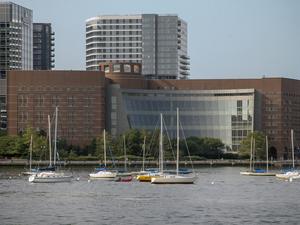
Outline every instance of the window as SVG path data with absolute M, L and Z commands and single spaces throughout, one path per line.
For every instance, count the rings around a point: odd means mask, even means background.
M 5 79 L 6 77 L 6 71 L 5 70 L 1 70 L 0 73 L 0 79 Z
M 109 65 L 105 65 L 104 67 L 104 71 L 105 73 L 109 73 L 110 72 L 110 68 Z
M 130 73 L 131 72 L 131 68 L 130 64 L 124 64 L 124 72 L 126 73 Z
M 140 69 L 139 65 L 134 65 L 134 73 L 140 73 Z
M 120 69 L 121 71 L 121 67 L 120 64 L 114 64 L 113 67 L 113 72 L 117 73 L 117 72 L 121 72 Z

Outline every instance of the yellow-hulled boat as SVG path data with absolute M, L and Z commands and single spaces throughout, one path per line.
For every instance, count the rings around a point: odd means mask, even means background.
M 153 178 L 157 178 L 161 176 L 160 174 L 145 174 L 143 175 L 139 175 L 137 176 L 137 180 L 141 182 L 151 182 L 152 177 Z

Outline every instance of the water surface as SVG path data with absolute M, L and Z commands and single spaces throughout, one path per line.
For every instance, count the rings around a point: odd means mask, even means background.
M 233 167 L 203 168 L 197 169 L 198 179 L 195 185 L 152 185 L 148 183 L 141 183 L 137 182 L 123 183 L 104 181 L 94 181 L 88 182 L 89 169 L 78 169 L 73 171 L 74 177 L 80 177 L 80 180 L 69 183 L 45 184 L 32 184 L 28 182 L 26 177 L 17 176 L 21 170 L 2 167 L 0 171 L 0 224 L 129 224 L 135 224 L 139 225 L 146 224 L 231 224 L 300 224 L 300 181 L 288 182 L 278 180 L 274 177 L 256 177 L 240 176 L 239 171 L 243 168 Z

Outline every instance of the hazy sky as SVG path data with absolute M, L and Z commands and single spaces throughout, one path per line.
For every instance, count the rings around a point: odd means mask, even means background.
M 34 22 L 51 22 L 55 33 L 55 61 L 56 69 L 62 69 L 85 70 L 85 20 L 91 17 L 104 14 L 137 14 L 144 13 L 177 14 L 188 23 L 188 49 L 191 60 L 191 78 L 244 78 L 248 77 L 259 78 L 263 76 L 270 77 L 279 76 L 300 79 L 300 0 L 11 0 L 14 2 L 33 10 Z

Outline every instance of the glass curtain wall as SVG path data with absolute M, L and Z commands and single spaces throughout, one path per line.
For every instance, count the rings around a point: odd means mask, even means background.
M 254 89 L 240 89 L 242 90 L 208 91 L 165 91 L 149 90 L 145 91 L 129 90 L 124 90 L 122 94 L 124 106 L 126 111 L 129 125 L 132 128 L 154 130 L 159 120 L 159 114 L 163 113 L 164 119 L 169 133 L 172 137 L 176 137 L 176 108 L 180 109 L 180 120 L 186 137 L 192 136 L 203 137 L 212 137 L 221 139 L 229 151 L 237 151 L 241 140 L 245 137 L 253 130 L 254 94 Z

